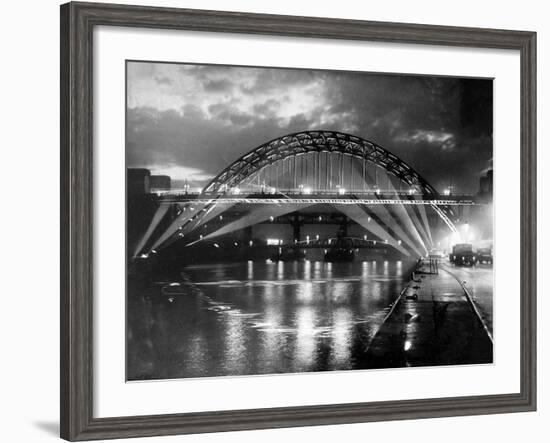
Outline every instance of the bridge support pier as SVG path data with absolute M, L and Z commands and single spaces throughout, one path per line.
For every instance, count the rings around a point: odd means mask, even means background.
M 252 226 L 247 226 L 249 227 L 244 228 L 244 239 L 247 244 L 250 245 L 253 239 L 253 237 Z
M 293 231 L 293 235 L 294 241 L 295 243 L 300 241 L 301 229 L 301 223 L 298 214 L 295 214 L 292 221 Z
M 342 220 L 340 224 L 338 235 L 340 237 L 348 237 L 348 228 L 349 220 L 347 216 L 343 215 L 342 218 Z

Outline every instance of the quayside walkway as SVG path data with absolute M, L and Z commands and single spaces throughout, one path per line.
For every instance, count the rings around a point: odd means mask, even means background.
M 493 363 L 493 341 L 490 329 L 486 325 L 475 304 L 451 270 L 439 265 L 436 260 L 418 262 L 411 279 L 394 304 L 369 346 L 365 360 L 366 367 L 379 368 Z

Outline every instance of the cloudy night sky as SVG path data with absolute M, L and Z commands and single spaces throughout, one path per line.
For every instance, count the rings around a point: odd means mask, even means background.
M 321 129 L 348 132 L 376 143 L 403 159 L 441 192 L 452 182 L 455 192 L 477 192 L 479 176 L 491 166 L 493 145 L 492 136 L 492 80 L 358 73 L 351 72 L 154 63 L 146 62 L 129 62 L 127 68 L 127 167 L 144 167 L 156 174 L 170 175 L 176 188 L 187 178 L 190 184 L 202 187 L 223 169 L 243 154 L 269 140 L 297 131 Z

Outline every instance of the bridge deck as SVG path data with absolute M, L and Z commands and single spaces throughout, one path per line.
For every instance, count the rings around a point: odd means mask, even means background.
M 403 199 L 347 198 L 283 198 L 279 197 L 267 198 L 257 198 L 235 197 L 228 196 L 220 197 L 204 198 L 181 197 L 168 195 L 161 198 L 161 202 L 166 203 L 182 203 L 205 204 L 205 205 L 214 203 L 219 204 L 270 204 L 275 205 L 288 204 L 303 205 L 320 204 L 343 205 L 355 205 L 359 204 L 368 205 L 427 205 L 450 206 L 470 206 L 478 204 L 471 200 L 458 200 L 436 199 L 425 200 Z

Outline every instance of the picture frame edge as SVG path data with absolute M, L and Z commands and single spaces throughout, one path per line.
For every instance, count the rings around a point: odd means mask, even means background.
M 94 3 L 71 2 L 60 6 L 61 22 L 60 37 L 60 221 L 60 369 L 60 437 L 70 441 L 258 429 L 456 416 L 531 411 L 536 410 L 536 32 L 514 31 L 427 25 L 421 25 L 308 17 L 286 16 Z M 339 37 L 329 34 L 323 38 L 358 39 L 376 41 L 513 49 L 520 51 L 521 63 L 521 272 L 521 393 L 482 396 L 276 408 L 239 411 L 224 411 L 144 416 L 93 418 L 93 322 L 93 243 L 92 220 L 93 216 L 92 77 L 92 35 L 94 26 L 101 25 L 186 29 L 181 24 L 182 20 L 195 30 L 214 31 L 217 25 L 203 23 L 216 17 L 226 23 L 223 32 L 245 32 L 268 20 L 292 20 L 292 26 L 273 33 L 269 29 L 255 29 L 258 34 L 300 36 L 300 23 L 307 24 L 303 37 L 324 37 L 309 31 L 310 23 L 326 23 L 334 33 L 339 28 Z M 247 23 L 241 31 L 242 23 L 232 27 L 226 24 L 237 17 L 246 18 Z M 168 18 L 161 24 L 156 23 L 159 14 Z M 368 27 L 368 33 L 356 30 L 362 26 Z M 346 35 L 345 28 L 354 29 Z

